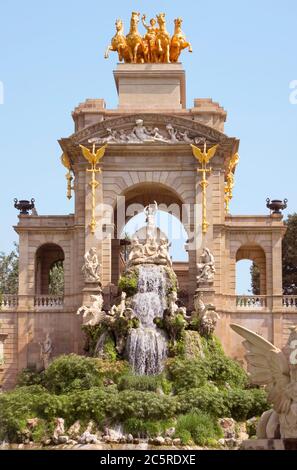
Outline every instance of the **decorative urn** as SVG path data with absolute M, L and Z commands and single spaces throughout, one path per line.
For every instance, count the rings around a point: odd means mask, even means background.
M 267 198 L 266 201 L 266 207 L 270 209 L 273 215 L 274 214 L 281 214 L 281 211 L 287 208 L 287 204 L 288 200 L 287 199 L 281 200 L 270 200 L 270 198 Z
M 20 215 L 28 215 L 30 210 L 34 209 L 35 205 L 35 201 L 32 197 L 31 201 L 27 200 L 19 200 L 15 198 L 14 201 L 14 207 L 18 210 L 20 211 Z

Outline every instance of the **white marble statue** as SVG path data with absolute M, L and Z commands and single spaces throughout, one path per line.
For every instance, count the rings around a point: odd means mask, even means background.
M 205 336 L 209 336 L 209 335 L 213 334 L 220 316 L 217 312 L 213 304 L 205 305 L 203 298 L 203 292 L 196 292 L 194 296 L 194 310 L 191 315 L 191 320 L 199 318 L 200 320 L 200 333 Z
M 96 283 L 100 283 L 100 264 L 98 260 L 97 251 L 96 253 L 96 248 L 92 247 L 89 251 L 88 250 L 84 256 L 84 263 L 82 267 L 82 271 L 85 277 L 85 281 L 88 282 Z
M 251 382 L 256 385 L 264 385 L 268 394 L 268 401 L 273 405 L 273 409 L 265 412 L 260 419 L 257 430 L 257 436 L 259 439 L 280 438 L 297 438 L 297 327 L 291 328 L 291 332 L 286 347 L 281 350 L 259 335 L 244 327 L 236 324 L 230 324 L 233 330 L 244 338 L 243 344 L 247 352 L 246 357 Z
M 172 267 L 172 262 L 171 258 L 169 254 L 169 249 L 171 245 L 171 243 L 167 242 L 169 241 L 161 237 L 158 250 L 158 254 L 160 259 L 166 261 L 166 264 Z
M 156 236 L 156 220 L 155 222 L 156 214 L 158 209 L 158 205 L 156 201 L 154 201 L 154 204 L 150 204 L 144 208 L 144 213 L 146 217 L 147 231 L 147 237 L 148 239 L 157 237 Z
M 108 313 L 111 316 L 121 317 L 125 317 L 129 316 L 131 319 L 133 315 L 134 317 L 134 313 L 132 309 L 127 307 L 126 304 L 126 295 L 128 295 L 124 292 L 121 293 L 121 297 L 120 304 L 118 305 L 113 305 Z
M 39 342 L 40 350 L 40 358 L 42 362 L 43 368 L 43 369 L 47 369 L 50 363 L 51 358 L 53 349 L 53 345 L 49 333 L 46 333 L 45 341 Z
M 103 320 L 106 315 L 106 313 L 102 310 L 103 304 L 103 297 L 101 293 L 97 294 L 99 295 L 91 295 L 91 297 L 92 303 L 90 307 L 82 305 L 77 311 L 77 315 L 82 314 L 83 314 L 84 324 L 87 325 L 94 326 L 98 324 Z
M 131 242 L 131 248 L 128 260 L 128 266 L 132 266 L 140 264 L 158 264 L 172 267 L 172 261 L 169 254 L 169 250 L 170 244 L 166 238 L 161 238 L 158 242 L 157 237 L 157 231 L 155 217 L 159 206 L 155 200 L 154 204 L 150 204 L 144 208 L 144 212 L 146 216 L 146 238 L 145 243 L 140 243 L 138 237 L 135 235 Z
M 209 283 L 213 282 L 214 276 L 216 271 L 215 268 L 215 262 L 214 257 L 208 248 L 204 248 L 200 258 L 200 261 L 201 262 L 197 263 L 197 270 L 198 274 L 196 278 L 198 286 L 201 283 Z
M 168 308 L 170 316 L 174 316 L 179 313 L 186 317 L 186 308 L 184 307 L 179 307 L 177 304 L 178 298 L 177 293 L 176 291 L 172 291 L 169 295 L 168 300 Z

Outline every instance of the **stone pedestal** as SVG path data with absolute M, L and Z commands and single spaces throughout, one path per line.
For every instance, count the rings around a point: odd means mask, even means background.
M 240 449 L 243 450 L 297 450 L 297 439 L 293 438 L 289 439 L 250 439 L 242 442 Z
M 210 304 L 214 305 L 215 303 L 215 290 L 213 286 L 213 284 L 207 283 L 203 283 L 201 282 L 195 291 L 195 295 L 202 294 L 203 298 L 203 301 L 205 305 Z
M 97 295 L 103 292 L 102 291 L 101 285 L 98 284 L 98 282 L 93 282 L 95 283 L 90 282 L 86 282 L 85 285 L 85 287 L 82 292 L 83 292 L 83 305 L 87 305 L 87 306 L 91 305 L 92 301 L 91 299 L 91 295 Z
M 118 64 L 117 68 L 114 72 L 114 76 L 119 97 L 119 103 L 118 107 L 132 110 L 151 111 L 156 109 L 171 110 L 186 108 L 185 73 L 181 64 L 161 64 Z

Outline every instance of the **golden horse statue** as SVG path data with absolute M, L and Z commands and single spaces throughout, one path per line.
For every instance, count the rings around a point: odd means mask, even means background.
M 158 62 L 169 63 L 170 61 L 170 45 L 171 39 L 170 35 L 167 30 L 166 27 L 165 13 L 161 13 L 158 15 L 156 15 L 159 27 L 156 37 L 157 52 Z
M 132 12 L 130 23 L 130 30 L 126 38 L 127 43 L 129 50 L 130 58 L 130 62 L 135 63 L 143 63 L 148 61 L 147 58 L 148 49 L 139 32 L 138 31 L 138 25 L 140 17 L 140 13 L 136 12 Z
M 176 18 L 174 21 L 175 28 L 174 30 L 174 34 L 172 37 L 170 45 L 170 62 L 177 62 L 181 52 L 183 49 L 188 48 L 189 52 L 192 52 L 192 47 L 190 43 L 186 41 L 186 39 L 185 35 L 182 31 L 181 28 L 182 22 L 182 18 Z
M 104 58 L 108 58 L 110 51 L 118 52 L 119 60 L 128 63 L 176 63 L 183 49 L 188 48 L 189 52 L 192 52 L 192 46 L 186 39 L 185 35 L 181 29 L 182 22 L 182 18 L 177 18 L 173 21 L 175 26 L 172 38 L 166 28 L 166 24 L 165 13 L 159 13 L 156 17 L 151 19 L 149 24 L 146 23 L 146 16 L 144 13 L 141 18 L 143 26 L 146 30 L 146 34 L 142 37 L 138 30 L 138 26 L 140 19 L 140 12 L 132 12 L 130 23 L 130 28 L 129 32 L 125 37 L 123 23 L 121 19 L 116 20 L 116 34 L 112 37 L 111 44 L 107 47 Z
M 119 61 L 121 62 L 123 59 L 126 63 L 130 61 L 130 56 L 129 49 L 128 47 L 126 38 L 123 31 L 124 31 L 123 23 L 121 19 L 117 19 L 115 23 L 116 27 L 116 33 L 113 37 L 111 41 L 111 43 L 107 48 L 104 56 L 106 59 L 109 58 L 109 52 L 111 51 L 118 52 Z

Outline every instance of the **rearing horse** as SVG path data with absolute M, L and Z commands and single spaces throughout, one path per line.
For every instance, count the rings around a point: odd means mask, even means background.
M 116 33 L 113 37 L 111 41 L 111 43 L 107 48 L 104 57 L 107 59 L 109 56 L 109 52 L 112 51 L 118 52 L 119 61 L 121 62 L 123 59 L 126 63 L 130 61 L 129 49 L 127 43 L 125 35 L 123 34 L 124 26 L 123 28 L 123 23 L 121 19 L 117 19 L 115 23 L 116 27 Z
M 158 60 L 159 62 L 168 63 L 170 62 L 170 45 L 171 39 L 170 35 L 166 29 L 166 26 L 165 13 L 161 13 L 158 15 L 156 15 L 159 27 L 156 37 L 157 51 Z
M 177 62 L 180 54 L 183 49 L 188 48 L 189 52 L 192 52 L 192 47 L 190 43 L 186 41 L 186 38 L 184 34 L 181 29 L 182 22 L 182 18 L 178 18 L 174 20 L 175 27 L 174 34 L 171 40 L 170 49 L 170 61 L 173 62 Z
M 130 56 L 130 62 L 135 63 L 144 63 L 147 53 L 147 49 L 141 36 L 138 31 L 138 25 L 140 17 L 140 13 L 132 12 L 130 24 L 130 30 L 126 38 Z

